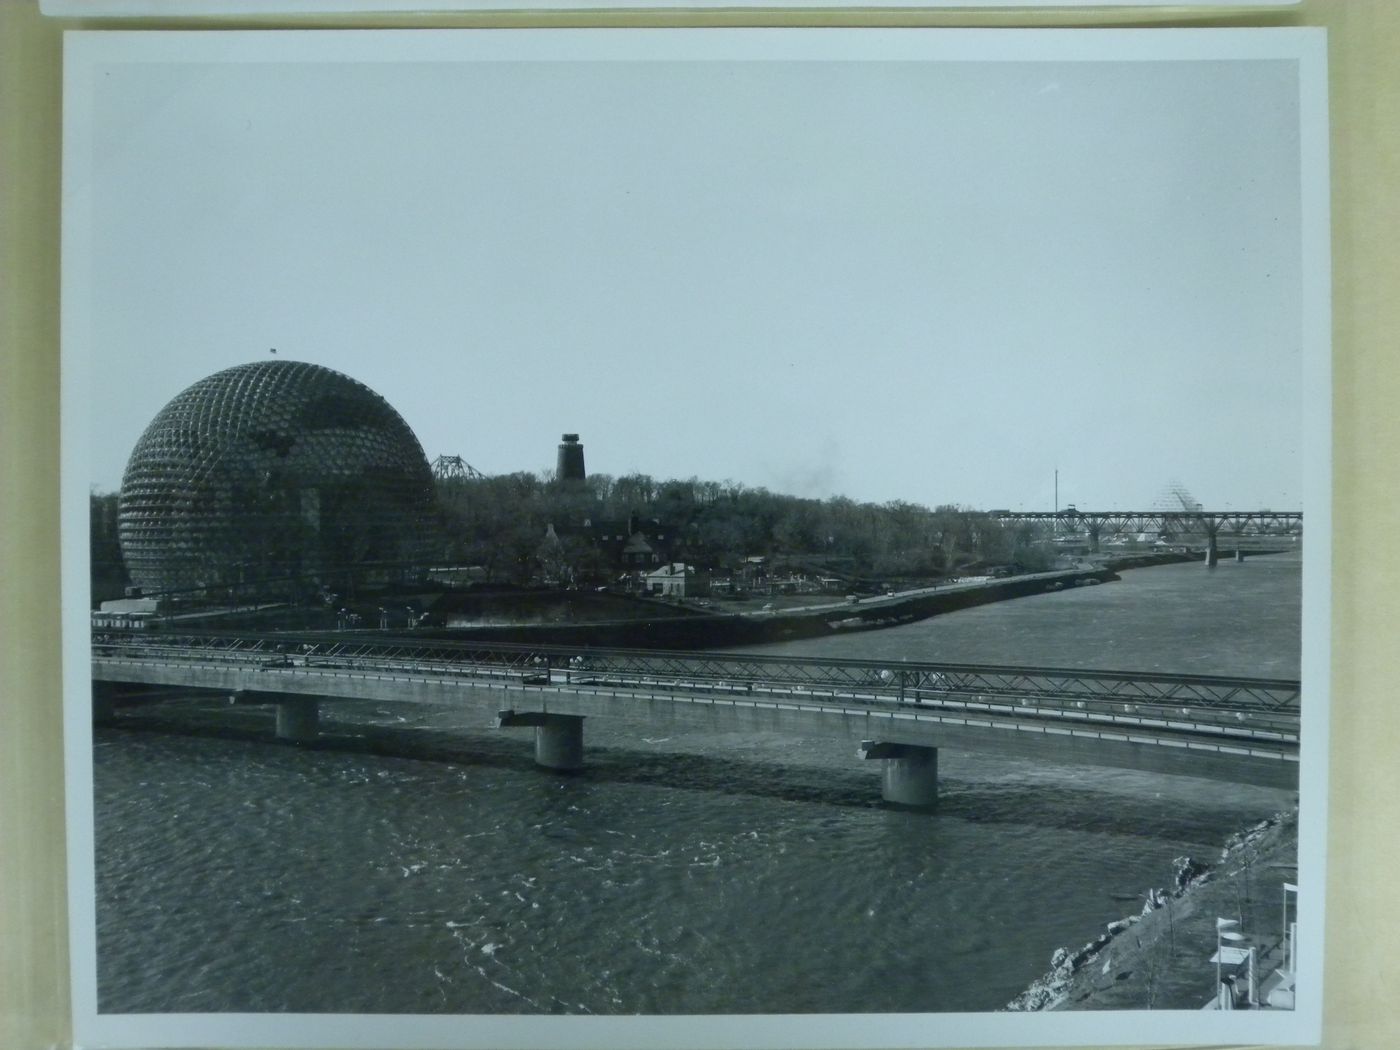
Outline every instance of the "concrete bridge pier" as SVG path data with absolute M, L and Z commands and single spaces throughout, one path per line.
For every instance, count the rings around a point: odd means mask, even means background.
M 1245 559 L 1245 553 L 1243 549 L 1237 548 L 1235 552 L 1235 559 L 1237 563 L 1242 563 Z
M 882 798 L 887 802 L 915 808 L 933 808 L 938 802 L 938 749 L 933 747 L 870 741 L 863 741 L 857 753 L 861 759 L 880 759 L 884 761 L 882 776 Z
M 535 730 L 535 763 L 543 768 L 559 771 L 576 771 L 583 768 L 583 716 L 507 710 L 499 713 L 495 723 L 498 728 L 532 726 Z
M 545 722 L 535 728 L 535 763 L 544 768 L 562 771 L 575 771 L 583 768 L 583 718 L 578 716 L 553 715 Z
M 1212 568 L 1217 566 L 1219 558 L 1219 554 L 1217 537 L 1214 533 L 1208 534 L 1208 539 L 1204 562 L 1206 568 Z
M 319 704 L 317 700 L 308 698 L 299 698 L 276 702 L 276 735 L 278 739 L 296 742 L 309 742 L 317 739 L 319 726 Z

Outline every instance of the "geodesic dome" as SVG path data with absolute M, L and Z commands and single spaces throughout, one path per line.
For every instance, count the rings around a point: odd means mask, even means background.
M 371 566 L 402 567 L 421 558 L 429 527 L 435 489 L 426 458 L 412 430 L 382 397 L 350 377 L 317 365 L 291 361 L 268 361 L 232 367 L 199 381 L 172 399 L 147 427 L 129 458 L 120 492 L 119 538 L 130 580 L 149 592 L 245 585 L 280 579 L 314 580 Z

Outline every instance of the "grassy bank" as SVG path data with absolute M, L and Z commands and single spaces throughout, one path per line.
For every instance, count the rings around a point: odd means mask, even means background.
M 1143 904 L 1137 913 L 1110 924 L 1099 937 L 1078 949 L 1057 949 L 1051 957 L 1051 969 L 1006 1007 L 1011 1010 L 1088 1009 L 1200 1009 L 1215 993 L 1215 965 L 1209 961 L 1217 946 L 1217 918 L 1232 919 L 1261 954 L 1260 979 L 1282 960 L 1277 948 L 1281 939 L 1282 883 L 1296 881 L 1297 841 L 1296 808 L 1240 832 L 1227 843 L 1218 860 L 1208 866 L 1187 858 L 1179 858 L 1174 873 L 1164 873 L 1165 886 L 1144 889 Z

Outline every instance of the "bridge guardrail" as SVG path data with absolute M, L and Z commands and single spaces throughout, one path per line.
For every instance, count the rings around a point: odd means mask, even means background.
M 396 660 L 342 653 L 318 653 L 313 646 L 294 654 L 256 646 L 209 648 L 144 637 L 122 643 L 98 642 L 93 654 L 111 659 L 188 665 L 193 662 L 267 670 L 293 669 L 306 674 L 376 677 L 428 674 L 438 679 L 523 683 L 533 677 L 542 684 L 561 685 L 575 689 L 624 690 L 631 696 L 655 696 L 646 689 L 664 689 L 673 700 L 677 691 L 689 694 L 707 692 L 813 701 L 824 705 L 854 703 L 892 708 L 978 712 L 1016 717 L 1020 729 L 1042 721 L 1073 722 L 1174 733 L 1199 733 L 1297 748 L 1297 720 L 1291 711 L 1175 706 L 1179 701 L 1110 700 L 1097 695 L 1085 700 L 1050 692 L 1042 682 L 1039 692 L 1018 692 L 1009 686 L 980 693 L 949 687 L 941 690 L 911 689 L 891 678 L 861 679 L 858 692 L 826 681 L 819 690 L 811 682 L 730 680 L 701 676 L 683 679 L 677 676 L 602 674 L 573 660 L 560 672 L 535 649 L 529 659 L 481 663 L 421 659 L 405 660 L 399 646 Z M 994 671 L 1009 679 L 1025 680 L 1031 671 L 1023 668 L 977 668 L 980 677 Z M 1104 678 L 1102 672 L 1070 672 L 1054 671 L 1050 689 L 1072 677 Z M 1225 680 L 1231 689 L 1240 689 L 1239 680 Z M 870 662 L 859 662 L 858 669 L 869 670 Z M 626 653 L 629 667 L 636 654 Z
M 1060 725 L 1029 720 L 1018 714 L 1018 721 L 999 720 L 992 712 L 982 717 L 929 708 L 912 708 L 886 702 L 882 706 L 849 708 L 839 704 L 746 695 L 702 698 L 691 695 L 677 695 L 675 691 L 653 692 L 619 685 L 611 688 L 596 687 L 599 692 L 631 699 L 717 703 L 749 707 L 814 711 L 833 714 L 873 716 L 1006 731 L 1153 745 L 1297 763 L 1296 746 L 1290 747 L 1287 741 L 1280 741 L 1274 746 L 1260 746 L 1259 740 L 1212 740 L 1204 738 L 1211 727 L 1194 724 L 1167 725 L 1161 728 L 1179 734 L 1196 732 L 1204 736 L 1135 735 L 1129 729 L 1091 724 Z M 371 673 L 366 669 L 300 667 L 293 670 L 332 678 L 373 679 L 388 681 L 442 681 L 446 677 L 440 672 L 431 678 L 415 677 L 409 668 L 397 669 L 398 673 Z M 517 689 L 522 686 L 497 678 L 484 684 L 486 688 Z M 146 665 L 153 662 L 149 657 L 110 657 L 111 661 Z M 165 666 L 188 667 L 192 660 L 153 661 Z M 246 666 L 220 660 L 215 666 Z
M 114 631 L 93 645 L 152 647 L 263 655 L 269 658 L 306 659 L 362 658 L 499 667 L 521 671 L 558 670 L 655 676 L 659 681 L 686 678 L 870 688 L 877 691 L 916 691 L 1051 696 L 1071 699 L 1170 704 L 1228 710 L 1296 713 L 1302 695 L 1298 680 L 1044 667 L 1022 667 L 902 661 L 844 660 L 752 654 L 679 652 L 487 643 L 421 642 L 390 638 L 351 639 L 282 635 L 163 634 L 159 637 Z

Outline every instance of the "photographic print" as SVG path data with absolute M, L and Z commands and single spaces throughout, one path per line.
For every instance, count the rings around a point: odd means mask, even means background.
M 64 179 L 65 656 L 75 1029 L 104 1045 L 929 1046 L 1127 1042 L 1307 1042 L 1319 1035 L 1328 656 L 1329 420 L 1325 40 L 1317 31 L 523 30 L 519 31 L 75 33 L 67 41 Z

